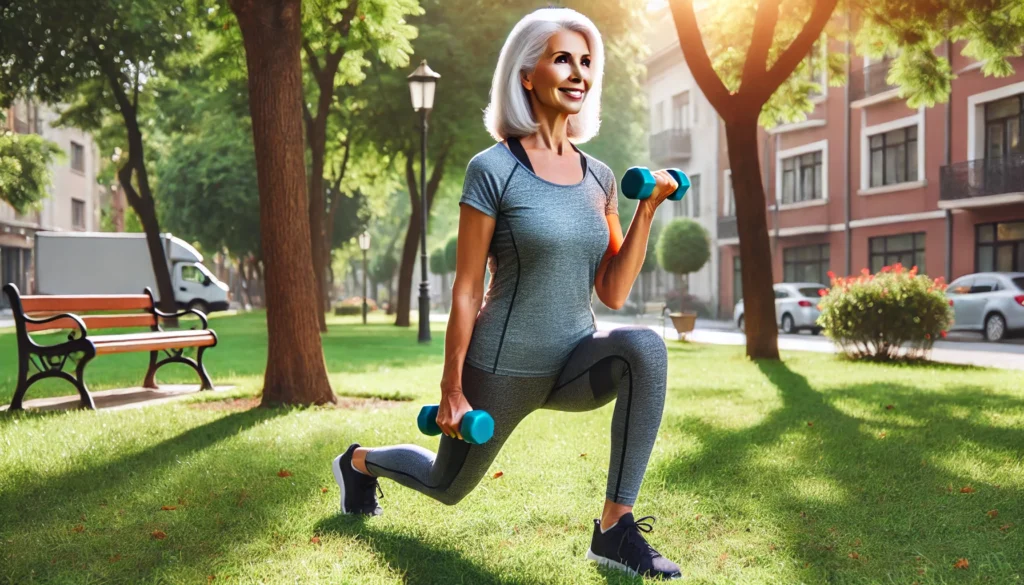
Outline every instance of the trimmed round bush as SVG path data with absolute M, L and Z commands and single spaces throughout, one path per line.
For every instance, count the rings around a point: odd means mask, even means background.
M 907 271 L 899 263 L 883 268 L 878 274 L 872 274 L 865 268 L 858 277 L 837 278 L 830 271 L 831 289 L 821 291 L 820 314 L 817 322 L 827 336 L 848 356 L 855 359 L 891 360 L 898 359 L 920 359 L 930 350 L 937 338 L 944 337 L 952 322 L 953 312 L 944 293 L 946 286 L 941 278 L 933 279 L 917 273 L 917 266 Z

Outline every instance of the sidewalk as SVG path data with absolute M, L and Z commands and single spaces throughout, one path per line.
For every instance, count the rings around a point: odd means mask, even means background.
M 950 338 L 936 343 L 929 356 L 932 361 L 944 363 L 1004 369 L 1024 370 L 1024 339 L 1001 343 L 991 343 L 980 341 L 980 336 L 968 334 L 950 334 Z M 694 332 L 687 334 L 687 341 L 698 343 L 729 345 L 746 345 L 745 335 L 730 321 L 697 319 Z M 637 317 L 604 314 L 596 316 L 598 330 L 605 331 L 628 325 L 645 326 L 655 331 L 669 343 L 678 342 L 678 335 L 669 319 L 650 314 Z M 808 351 L 824 353 L 836 353 L 837 349 L 830 339 L 823 335 L 797 334 L 789 335 L 779 334 L 778 346 L 781 351 Z M 448 314 L 431 313 L 431 321 L 447 322 Z

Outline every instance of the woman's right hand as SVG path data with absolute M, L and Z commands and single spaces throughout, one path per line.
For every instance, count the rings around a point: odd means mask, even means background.
M 473 409 L 470 405 L 463 394 L 461 385 L 443 379 L 441 385 L 442 395 L 439 405 L 436 421 L 444 435 L 462 440 L 460 427 L 463 416 Z

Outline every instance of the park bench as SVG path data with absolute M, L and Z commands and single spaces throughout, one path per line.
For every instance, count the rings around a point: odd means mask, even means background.
M 191 367 L 199 374 L 202 390 L 212 390 L 213 386 L 203 364 L 203 351 L 218 344 L 215 331 L 209 329 L 206 316 L 193 308 L 172 314 L 165 313 L 156 308 L 153 295 L 148 287 L 139 295 L 57 295 L 23 296 L 14 284 L 6 284 L 3 289 L 9 300 L 15 321 L 18 350 L 18 376 L 16 389 L 9 410 L 21 410 L 23 399 L 29 387 L 45 378 L 60 378 L 74 385 L 80 394 L 82 407 L 95 410 L 95 405 L 85 382 L 84 371 L 87 364 L 98 355 L 134 352 L 150 352 L 149 366 L 143 382 L 144 388 L 157 389 L 155 377 L 158 368 L 170 363 L 182 363 Z M 199 317 L 202 329 L 163 330 L 160 319 L 180 318 L 191 313 Z M 71 330 L 66 340 L 52 345 L 39 345 L 30 334 L 55 330 Z M 91 332 L 100 329 L 146 327 L 149 332 L 96 335 Z M 195 359 L 184 356 L 185 349 L 198 348 Z M 76 364 L 74 376 L 63 369 L 69 361 Z

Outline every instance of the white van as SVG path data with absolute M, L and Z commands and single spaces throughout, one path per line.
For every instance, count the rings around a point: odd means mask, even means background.
M 144 233 L 70 232 L 37 232 L 35 240 L 35 294 L 54 295 L 97 294 L 141 294 L 147 286 L 159 300 L 159 291 Z M 167 259 L 177 306 L 197 309 L 205 314 L 228 309 L 228 286 L 222 282 L 202 263 L 203 257 L 192 245 L 170 234 L 160 234 Z

